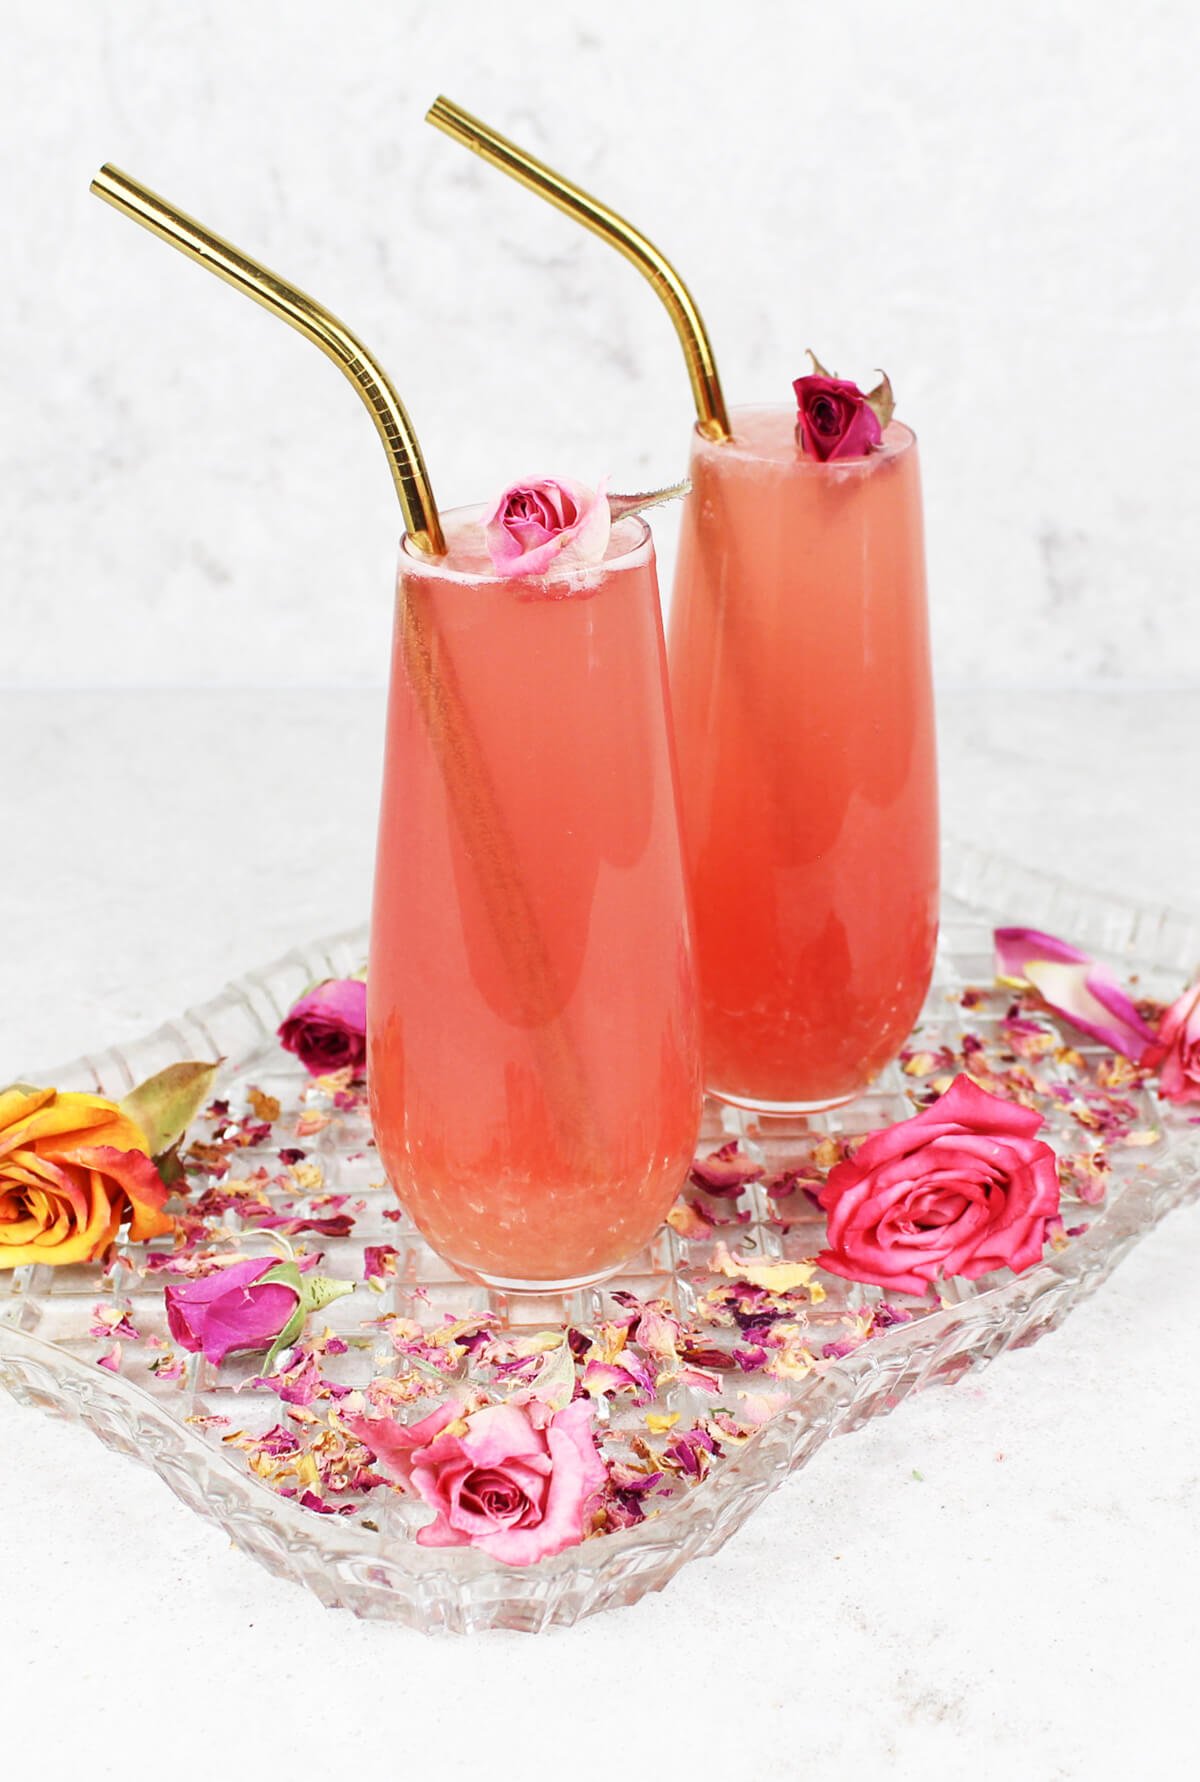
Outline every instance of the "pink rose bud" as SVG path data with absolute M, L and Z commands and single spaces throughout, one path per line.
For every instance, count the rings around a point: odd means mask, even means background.
M 1018 927 L 1007 927 L 994 930 L 997 975 L 1003 979 L 1033 988 L 1050 1009 L 1082 1032 L 1138 1064 L 1144 1060 L 1156 1037 L 1114 974 L 1084 951 L 1042 931 Z
M 504 491 L 484 522 L 485 538 L 493 566 L 499 575 L 506 577 L 542 575 L 557 557 L 579 565 L 602 561 L 610 539 L 611 517 L 604 479 L 595 491 L 571 480 L 547 478 L 514 485 Z
M 973 1279 L 1006 1265 L 1018 1274 L 1042 1259 L 1047 1223 L 1058 1214 L 1060 1190 L 1055 1152 L 1035 1136 L 1044 1123 L 1040 1114 L 987 1092 L 961 1074 L 937 1102 L 910 1119 L 870 1135 L 853 1157 L 833 1168 L 818 1198 L 828 1217 L 827 1248 L 817 1259 L 820 1267 L 851 1280 L 878 1285 L 888 1290 L 920 1294 L 939 1279 L 956 1276 Z
M 805 453 L 822 461 L 864 456 L 882 443 L 883 425 L 873 405 L 879 398 L 879 392 L 865 393 L 852 381 L 833 378 L 818 369 L 813 374 L 794 379 L 793 386 L 798 406 L 797 437 Z M 887 399 L 890 414 L 890 392 L 888 388 Z
M 320 1076 L 348 1068 L 358 1077 L 363 1073 L 366 1061 L 366 984 L 359 979 L 329 979 L 319 984 L 296 1003 L 278 1029 L 278 1036 L 284 1049 L 296 1055 L 311 1075 Z
M 1178 1104 L 1200 1102 L 1200 979 L 1182 994 L 1164 1014 L 1149 1062 L 1159 1068 L 1159 1094 L 1166 1100 Z
M 167 1321 L 174 1340 L 190 1353 L 201 1353 L 216 1367 L 232 1352 L 270 1350 L 268 1370 L 278 1352 L 292 1344 L 299 1337 L 309 1313 L 354 1290 L 352 1283 L 335 1281 L 313 1273 L 316 1258 L 306 1258 L 301 1265 L 265 1257 L 248 1259 L 228 1265 L 203 1278 L 165 1286 Z
M 418 1530 L 417 1543 L 429 1547 L 473 1545 L 506 1564 L 528 1565 L 580 1542 L 587 1528 L 589 1505 L 608 1477 L 592 1435 L 592 1406 L 581 1399 L 555 1412 L 535 1399 L 526 1404 L 489 1405 L 463 1416 L 453 1404 L 444 1404 L 420 1422 L 407 1427 L 389 1418 L 346 1417 L 343 1422 L 403 1488 L 416 1491 L 437 1513 L 433 1522 Z

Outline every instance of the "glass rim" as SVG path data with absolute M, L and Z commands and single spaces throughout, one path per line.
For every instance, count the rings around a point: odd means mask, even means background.
M 631 523 L 637 527 L 637 536 L 628 548 L 595 562 L 579 562 L 568 555 L 569 547 L 555 559 L 545 571 L 533 574 L 501 575 L 489 564 L 486 569 L 461 569 L 453 567 L 450 551 L 443 557 L 431 557 L 413 547 L 411 534 L 405 532 L 400 539 L 400 567 L 403 572 L 413 571 L 447 582 L 456 582 L 474 587 L 577 584 L 613 571 L 639 567 L 638 559 L 643 558 L 653 567 L 655 560 L 652 529 L 641 513 L 630 513 L 613 520 L 612 529 Z M 489 511 L 490 503 L 466 504 L 438 512 L 444 528 L 455 522 L 478 520 Z
M 794 461 L 766 457 L 738 439 L 737 424 L 739 416 L 766 414 L 795 415 L 797 411 L 794 404 L 761 402 L 740 405 L 729 410 L 731 437 L 721 440 L 713 440 L 704 434 L 698 421 L 692 425 L 694 439 L 710 448 L 714 455 L 739 456 L 746 460 L 791 469 L 793 463 L 807 473 L 843 473 L 851 471 L 864 472 L 907 455 L 918 443 L 916 432 L 907 422 L 892 419 L 884 433 L 884 449 L 851 456 L 821 460 L 810 456 L 798 448 Z

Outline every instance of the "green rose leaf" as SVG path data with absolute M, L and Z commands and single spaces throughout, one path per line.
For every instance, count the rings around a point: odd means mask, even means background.
M 355 1283 L 332 1278 L 315 1273 L 301 1276 L 301 1298 L 306 1315 L 320 1310 L 336 1299 L 352 1294 L 355 1290 Z
M 145 1133 L 151 1157 L 158 1158 L 178 1144 L 190 1124 L 208 1100 L 222 1060 L 214 1062 L 187 1061 L 170 1065 L 135 1088 L 120 1104 L 122 1109 Z

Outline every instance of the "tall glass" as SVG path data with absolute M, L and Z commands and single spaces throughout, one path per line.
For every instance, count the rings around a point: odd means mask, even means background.
M 898 1053 L 918 1014 L 931 979 L 938 920 L 938 838 L 935 745 L 917 446 L 906 426 L 890 424 L 881 448 L 864 457 L 823 462 L 804 454 L 795 440 L 796 410 L 793 406 L 735 410 L 729 441 L 695 438 L 670 625 L 670 670 L 701 991 L 706 1082 L 714 1095 L 767 1113 L 814 1110 L 851 1100 Z
M 448 554 L 436 561 L 402 549 L 368 977 L 368 1073 L 374 1131 L 391 1184 L 430 1244 L 463 1274 L 498 1288 L 544 1290 L 582 1285 L 613 1273 L 655 1234 L 685 1178 L 697 1139 L 701 1094 L 698 1018 L 654 554 L 648 528 L 632 516 L 615 524 L 604 562 L 515 580 L 497 577 L 484 549 L 480 509 L 444 515 Z

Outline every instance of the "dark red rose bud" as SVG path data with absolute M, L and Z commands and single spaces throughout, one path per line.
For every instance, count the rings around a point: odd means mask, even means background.
M 803 451 L 822 461 L 864 455 L 881 442 L 882 432 L 878 419 L 866 404 L 864 395 L 853 382 L 810 375 L 795 380 L 793 385 L 799 408 L 797 434 Z
M 298 1056 L 311 1075 L 318 1076 L 349 1067 L 358 1075 L 363 1074 L 366 1058 L 366 984 L 359 979 L 330 979 L 318 985 L 293 1006 L 278 1030 L 279 1039 L 286 1050 Z
M 797 439 L 805 452 L 821 461 L 863 456 L 881 444 L 884 426 L 891 415 L 891 390 L 885 377 L 878 388 L 866 395 L 854 382 L 831 377 L 810 352 L 815 372 L 793 380 L 798 407 Z

